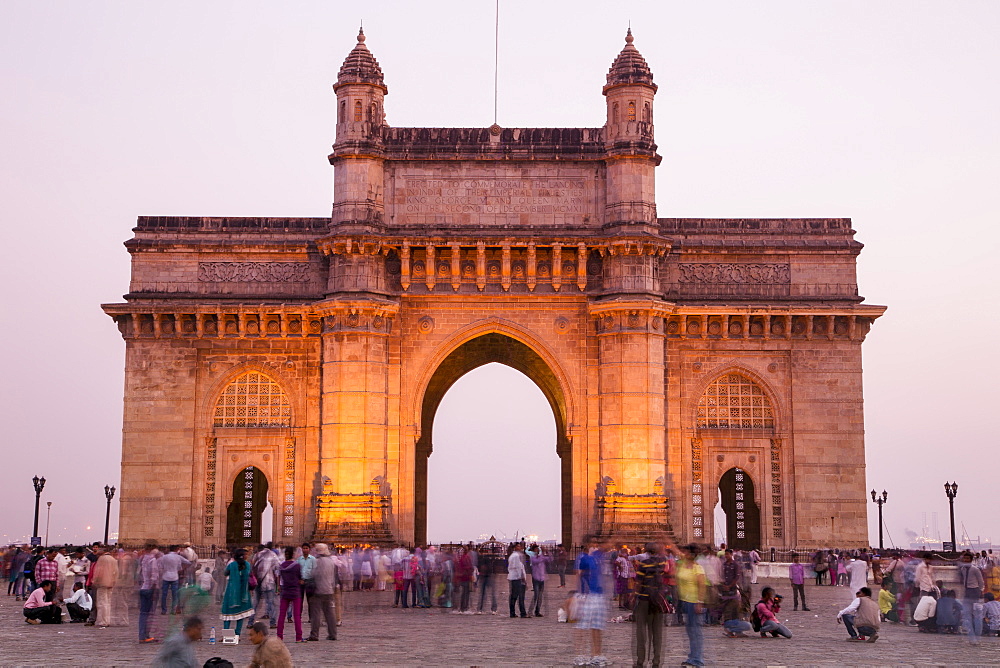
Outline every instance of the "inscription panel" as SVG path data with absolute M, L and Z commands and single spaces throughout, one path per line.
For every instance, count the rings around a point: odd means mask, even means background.
M 521 225 L 578 225 L 597 221 L 596 212 L 603 209 L 595 169 L 564 167 L 539 170 L 507 169 L 471 170 L 464 174 L 452 169 L 402 168 L 389 170 L 387 188 L 387 213 L 391 222 L 399 225 L 422 224 L 472 224 L 490 226 Z

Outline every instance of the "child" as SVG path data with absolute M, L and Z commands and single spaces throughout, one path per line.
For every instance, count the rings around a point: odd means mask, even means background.
M 406 603 L 404 587 L 405 584 L 403 568 L 402 564 L 399 564 L 393 573 L 394 591 L 394 602 L 393 607 L 399 607 L 401 602 Z
M 898 623 L 899 619 L 898 615 L 895 609 L 896 599 L 891 590 L 892 582 L 886 579 L 883 579 L 878 601 L 882 621 L 888 621 Z

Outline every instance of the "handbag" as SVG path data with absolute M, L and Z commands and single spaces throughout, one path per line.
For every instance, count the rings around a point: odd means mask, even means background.
M 649 594 L 649 604 L 650 610 L 665 614 L 674 612 L 674 608 L 666 598 L 661 590 L 657 590 Z
M 824 561 L 817 563 L 814 567 L 814 571 L 817 573 L 822 573 L 826 572 L 829 568 L 829 564 Z
M 258 583 L 257 579 L 255 575 L 251 570 L 248 581 L 248 587 L 250 591 L 256 590 Z

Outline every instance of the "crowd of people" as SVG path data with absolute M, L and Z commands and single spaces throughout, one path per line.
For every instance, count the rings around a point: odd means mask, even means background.
M 576 665 L 608 666 L 601 636 L 609 621 L 633 621 L 633 664 L 661 665 L 663 626 L 684 625 L 690 650 L 684 665 L 704 665 L 703 626 L 718 625 L 726 637 L 760 636 L 791 639 L 792 633 L 780 620 L 783 597 L 768 585 L 753 596 L 761 557 L 757 551 L 651 541 L 638 548 L 592 537 L 575 555 L 561 546 L 488 543 L 383 549 L 370 546 L 332 547 L 322 543 L 220 550 L 201 559 L 190 544 L 162 546 L 150 544 L 133 551 L 94 544 L 85 547 L 9 548 L 0 555 L 9 595 L 22 602 L 25 623 L 33 625 L 69 622 L 101 627 L 130 625 L 130 608 L 137 609 L 138 642 L 163 644 L 159 652 L 164 662 L 187 660 L 192 651 L 191 644 L 216 628 L 206 615 L 217 605 L 223 633 L 246 634 L 264 665 L 291 666 L 290 654 L 284 644 L 286 628 L 297 642 L 335 641 L 342 621 L 344 592 L 392 591 L 392 608 L 431 609 L 457 614 L 501 614 L 497 593 L 507 589 L 506 611 L 513 620 L 550 615 L 548 598 L 554 595 L 559 621 L 571 622 L 578 630 Z M 1000 564 L 991 552 L 961 554 L 949 588 L 939 576 L 932 554 L 860 549 L 791 554 L 787 574 L 794 611 L 809 611 L 805 583 L 815 577 L 815 586 L 839 586 L 851 589 L 850 602 L 836 615 L 852 642 L 876 642 L 883 622 L 916 625 L 921 632 L 965 634 L 974 642 L 984 634 L 1000 634 Z M 579 575 L 563 595 L 569 571 Z

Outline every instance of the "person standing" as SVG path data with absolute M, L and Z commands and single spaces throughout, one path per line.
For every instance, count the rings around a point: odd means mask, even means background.
M 229 629 L 232 622 L 236 623 L 235 632 L 237 636 L 241 634 L 243 625 L 245 619 L 253 616 L 254 612 L 249 587 L 249 580 L 251 568 L 245 557 L 246 553 L 244 549 L 238 549 L 234 554 L 234 559 L 225 567 L 226 585 L 221 608 L 221 615 L 224 629 Z
M 650 542 L 645 544 L 645 553 L 634 561 L 636 597 L 636 602 L 634 610 L 635 630 L 634 657 L 634 666 L 644 666 L 647 654 L 651 654 L 652 665 L 657 668 L 661 663 L 663 620 L 663 612 L 658 603 L 663 600 L 663 578 L 666 562 L 658 543 Z M 647 645 L 651 645 L 651 652 L 647 652 Z M 732 552 L 727 554 L 731 561 Z
M 704 570 L 695 560 L 699 552 L 697 544 L 690 544 L 685 547 L 681 563 L 677 566 L 676 573 L 678 595 L 683 612 L 689 644 L 689 654 L 682 666 L 704 666 L 702 621 L 703 621 L 703 604 L 706 599 L 707 581 Z
M 221 601 L 225 587 L 225 575 L 226 567 L 229 561 L 229 556 L 227 552 L 223 550 L 219 550 L 216 555 L 214 564 L 213 574 L 215 581 L 215 587 L 214 587 L 216 603 L 221 603 Z
M 548 564 L 552 562 L 552 557 L 544 554 L 537 544 L 533 544 L 530 559 L 530 564 L 533 588 L 533 595 L 530 607 L 533 611 L 534 617 L 543 617 L 542 610 L 544 599 L 544 590 L 547 579 Z
M 280 563 L 277 557 L 272 550 L 261 545 L 254 558 L 254 573 L 257 581 L 256 594 L 256 613 L 257 618 L 269 619 L 271 629 L 276 627 L 277 621 L 275 613 L 275 596 L 277 585 L 277 570 Z
M 294 558 L 294 548 L 288 545 L 285 549 L 285 561 L 280 564 L 278 569 L 281 592 L 277 626 L 277 637 L 282 640 L 286 614 L 290 606 L 294 620 L 296 642 L 303 642 L 301 611 L 302 607 L 302 567 Z
M 579 557 L 579 578 L 582 590 L 586 588 L 587 593 L 579 595 L 577 606 L 577 629 L 581 632 L 579 638 L 581 653 L 574 661 L 574 665 L 607 666 L 612 663 L 602 654 L 602 632 L 605 627 L 608 613 L 608 607 L 605 593 L 608 582 L 604 572 L 602 563 L 604 556 L 600 549 L 600 541 L 592 536 L 588 541 L 589 550 Z M 591 659 L 582 653 L 586 650 L 589 639 Z
M 153 544 L 147 544 L 142 553 L 139 560 L 139 620 L 138 624 L 139 640 L 142 644 L 156 641 L 152 634 L 149 621 L 155 602 L 156 586 L 160 583 L 159 559 L 157 559 L 157 547 Z
M 38 560 L 35 565 L 34 574 L 36 582 L 51 581 L 56 583 L 56 591 L 60 590 L 58 584 L 60 583 L 59 574 L 59 564 L 56 558 L 57 552 L 56 548 L 46 548 L 43 558 Z
M 847 566 L 847 573 L 850 579 L 849 581 L 852 592 L 855 596 L 859 590 L 867 585 L 868 573 L 868 564 L 863 558 L 852 557 Z
M 526 618 L 527 614 L 525 606 L 526 572 L 524 563 L 523 544 L 516 542 L 508 559 L 508 570 L 507 577 L 509 588 L 509 610 L 511 618 L 516 618 L 515 609 L 515 603 L 518 606 L 521 618 Z
M 811 611 L 807 606 L 804 587 L 804 566 L 799 561 L 799 557 L 797 553 L 792 553 L 792 562 L 789 567 L 789 577 L 793 593 L 793 610 L 798 610 L 800 597 L 803 611 Z
M 982 572 L 973 562 L 972 553 L 966 552 L 962 555 L 958 573 L 964 588 L 962 603 L 963 610 L 962 623 L 963 630 L 971 643 L 978 644 L 978 638 L 982 635 L 983 607 L 982 598 L 986 586 Z
M 301 555 L 297 560 L 301 568 L 302 588 L 302 605 L 303 609 L 308 610 L 308 599 L 314 589 L 313 576 L 313 569 L 316 559 L 311 553 L 311 547 L 310 543 L 306 542 L 301 545 Z
M 916 566 L 914 577 L 914 588 L 918 591 L 921 598 L 925 596 L 930 595 L 936 591 L 935 576 L 934 570 L 932 565 L 932 558 L 931 553 L 925 552 L 920 555 L 920 561 Z
M 751 584 L 758 584 L 758 565 L 761 561 L 761 557 L 758 551 L 754 547 L 749 554 L 749 558 L 751 573 Z
M 178 545 L 171 545 L 160 560 L 160 567 L 162 580 L 161 585 L 161 614 L 167 614 L 168 610 L 167 604 L 168 594 L 171 598 L 171 604 L 170 611 L 180 613 L 179 587 L 180 573 L 190 562 L 178 553 Z M 100 607 L 100 601 L 97 606 Z
M 554 563 L 558 576 L 559 574 L 560 582 L 557 588 L 564 588 L 566 585 L 566 574 L 568 563 L 568 554 L 562 543 L 556 546 L 556 549 L 554 555 Z
M 474 571 L 473 561 L 470 552 L 464 548 L 459 548 L 459 555 L 455 562 L 455 572 L 454 576 L 458 591 L 459 605 L 459 612 L 463 614 L 472 614 L 470 607 L 471 589 Z
M 313 548 L 316 559 L 313 569 L 314 592 L 310 597 L 310 632 L 309 641 L 318 641 L 321 627 L 325 619 L 327 629 L 328 639 L 333 641 L 337 640 L 337 627 L 334 606 L 334 591 L 338 584 L 337 565 L 334 561 L 328 546 L 323 543 L 316 543 Z
M 112 594 L 118 580 L 119 574 L 118 561 L 111 555 L 109 550 L 103 549 L 93 568 L 92 585 L 96 591 L 95 602 L 97 610 L 96 625 L 102 628 L 106 628 L 112 624 Z
M 480 599 L 477 614 L 482 614 L 488 593 L 491 598 L 491 614 L 496 615 L 498 609 L 496 593 L 496 572 L 498 559 L 492 550 L 484 550 L 480 552 L 478 560 L 479 568 L 479 573 L 477 585 L 480 592 Z

